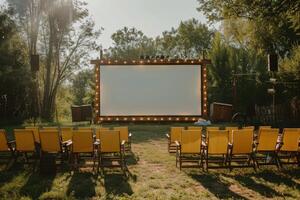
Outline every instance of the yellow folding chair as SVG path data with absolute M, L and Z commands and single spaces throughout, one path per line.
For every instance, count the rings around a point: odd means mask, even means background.
M 238 168 L 245 167 L 253 167 L 255 171 L 256 169 L 256 160 L 254 151 L 253 147 L 254 139 L 254 133 L 252 129 L 243 129 L 239 130 L 234 130 L 230 133 L 231 143 L 229 146 L 229 155 L 228 164 L 230 169 L 234 168 L 234 167 Z M 234 162 L 239 165 L 232 165 L 232 161 L 234 161 Z M 241 165 L 241 163 L 246 163 L 246 165 Z
M 299 167 L 300 165 L 300 150 L 299 146 L 300 138 L 300 129 L 296 128 L 285 128 L 283 131 L 283 135 L 281 144 L 279 148 L 279 156 L 280 164 L 298 164 Z M 292 160 L 294 159 L 295 161 Z
M 32 131 L 34 135 L 34 139 L 36 143 L 40 144 L 39 131 L 39 127 L 25 127 L 25 129 L 30 130 Z
M 92 157 L 93 161 L 93 168 L 94 170 L 96 155 L 94 145 L 95 147 L 93 136 L 93 130 L 91 129 L 88 129 L 84 130 L 75 130 L 73 131 L 72 144 L 72 154 L 74 161 L 74 165 L 79 164 L 79 161 L 80 157 Z
M 168 151 L 169 153 L 173 153 L 176 152 L 176 145 L 175 141 L 179 141 L 180 143 L 181 137 L 181 131 L 184 130 L 184 127 L 171 127 L 169 135 L 167 132 L 166 136 L 168 139 Z
M 62 127 L 60 128 L 61 138 L 63 143 L 68 143 L 66 142 L 72 141 L 73 133 L 73 128 L 71 127 Z
M 59 127 L 43 127 L 42 130 L 56 131 L 59 130 Z
M 258 135 L 258 139 L 255 144 L 256 145 L 255 149 L 257 162 L 257 166 L 262 165 L 273 165 L 275 164 L 279 169 L 280 167 L 280 161 L 278 157 L 278 152 L 277 147 L 279 143 L 280 143 L 278 139 L 279 133 L 279 129 L 271 128 L 260 128 L 259 131 Z
M 121 141 L 120 132 L 121 131 L 113 130 L 108 130 L 106 131 L 102 131 L 100 135 L 100 142 L 98 156 L 98 170 L 100 166 L 103 170 L 104 168 L 105 167 L 121 167 L 122 171 L 126 168 L 125 155 L 125 140 Z M 116 162 L 119 164 L 114 164 L 114 162 Z M 106 163 L 109 162 L 108 164 Z
M 224 127 L 226 128 L 224 129 L 229 131 L 229 136 L 230 136 L 233 131 L 234 130 L 238 130 L 238 127 L 232 126 L 228 126 L 230 127 Z M 231 139 L 233 138 L 229 137 L 229 143 L 230 141 L 232 144 L 232 140 Z
M 16 147 L 15 145 L 16 157 L 15 156 L 16 161 L 20 153 L 21 155 L 22 153 L 25 158 L 25 162 L 29 162 L 28 153 L 30 153 L 33 155 L 36 153 L 35 142 L 34 132 L 32 130 L 24 129 L 14 129 L 15 143 Z
M 129 132 L 128 127 L 115 127 L 112 129 L 120 132 L 120 141 L 125 141 L 125 151 L 131 151 L 131 142 L 132 134 Z
M 60 131 L 52 129 L 54 130 L 40 130 L 40 134 L 41 150 L 41 154 L 43 157 L 43 154 L 60 154 L 62 159 L 63 159 L 63 152 L 62 143 L 59 134 L 59 132 Z
M 11 153 L 11 157 L 15 156 L 14 155 L 14 152 L 15 148 L 14 150 L 15 141 L 9 141 L 7 140 L 6 131 L 4 129 L 0 129 L 0 152 L 8 153 L 9 152 Z
M 100 127 L 95 130 L 96 134 L 96 139 L 99 140 L 100 140 L 100 138 L 101 132 L 106 131 L 110 130 L 109 129 L 108 127 Z
M 227 164 L 228 156 L 229 150 L 228 152 L 229 146 L 229 131 L 225 130 L 209 130 L 207 134 L 206 143 L 203 144 L 204 148 L 203 154 L 204 152 L 205 165 L 207 171 L 210 168 L 228 168 Z M 219 164 L 216 166 L 210 166 L 209 163 L 214 163 Z
M 179 162 L 180 171 L 182 167 L 201 167 L 202 163 L 202 129 L 195 129 L 193 130 L 182 130 L 180 136 L 180 143 L 179 141 L 175 141 L 176 145 L 176 166 L 177 168 Z M 184 162 L 189 163 L 196 163 L 196 165 L 182 165 Z
M 187 130 L 201 130 L 201 132 L 203 128 L 200 126 L 189 126 L 188 125 Z

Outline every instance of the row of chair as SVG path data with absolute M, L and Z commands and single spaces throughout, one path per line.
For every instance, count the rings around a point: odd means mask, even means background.
M 25 161 L 28 162 L 28 154 L 32 154 L 33 158 L 39 157 L 43 158 L 43 156 L 48 154 L 57 155 L 61 158 L 62 163 L 66 157 L 74 164 L 78 164 L 79 158 L 80 155 L 85 156 L 87 155 L 93 158 L 93 169 L 97 158 L 98 158 L 98 167 L 112 166 L 110 165 L 105 165 L 104 160 L 115 161 L 119 161 L 119 165 L 122 169 L 126 166 L 125 159 L 125 152 L 131 150 L 131 134 L 128 130 L 128 127 L 116 127 L 111 130 L 106 127 L 95 128 L 87 127 L 75 129 L 71 127 L 46 127 L 42 128 L 34 127 L 25 127 L 25 129 L 14 129 L 14 133 L 15 141 L 8 141 L 7 139 L 5 130 L 0 130 L 0 152 L 11 152 L 16 160 L 20 154 L 24 155 Z
M 207 129 L 204 135 L 202 132 L 202 127 L 190 127 L 186 130 L 182 127 L 172 127 L 170 132 L 167 136 L 169 140 L 168 148 L 170 152 L 174 152 L 171 147 L 175 146 L 176 158 L 176 167 L 179 163 L 180 170 L 183 167 L 204 167 L 208 170 L 210 168 L 228 168 L 231 170 L 235 167 L 252 167 L 255 169 L 261 165 L 275 164 L 278 168 L 282 168 L 282 164 L 298 164 L 300 167 L 300 152 L 299 147 L 300 129 L 294 128 L 285 128 L 282 134 L 279 133 L 279 129 L 268 127 L 263 127 L 258 130 L 257 137 L 255 137 L 255 132 L 253 128 L 234 129 L 230 130 Z M 189 163 L 196 163 L 196 165 L 181 165 L 186 162 Z

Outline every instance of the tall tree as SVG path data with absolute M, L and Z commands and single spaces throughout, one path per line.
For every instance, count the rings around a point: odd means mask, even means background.
M 39 73 L 40 77 L 40 86 L 41 84 L 40 96 L 41 118 L 48 120 L 52 120 L 55 109 L 55 105 L 56 95 L 60 85 L 78 68 L 83 65 L 87 64 L 91 52 L 99 47 L 95 42 L 101 31 L 94 31 L 94 22 L 88 18 L 88 12 L 85 8 L 86 3 L 84 1 L 72 0 L 40 0 L 43 4 L 45 9 L 43 11 L 41 15 L 38 42 L 38 46 L 37 48 L 41 55 L 42 66 Z M 19 4 L 10 4 L 15 6 L 17 12 L 19 9 Z M 30 3 L 32 0 L 27 0 L 23 3 Z M 44 7 L 40 7 L 41 10 Z M 25 21 L 30 19 L 24 19 Z
M 245 19 L 252 25 L 251 31 L 253 39 L 252 43 L 254 47 L 261 48 L 267 52 L 274 52 L 278 53 L 283 57 L 290 53 L 291 50 L 294 45 L 299 45 L 300 37 L 300 22 L 299 18 L 300 8 L 300 2 L 292 0 L 252 0 L 254 1 L 240 0 L 198 0 L 200 6 L 198 10 L 203 12 L 211 22 L 229 19 Z
M 177 28 L 172 28 L 171 31 L 167 31 L 163 32 L 162 38 L 157 38 L 157 42 L 161 53 L 166 54 L 172 56 L 178 56 L 182 58 L 199 58 L 204 53 L 206 53 L 211 46 L 211 42 L 213 37 L 214 31 L 210 30 L 206 25 L 201 23 L 197 20 L 193 18 L 189 20 L 181 22 Z
M 137 28 L 133 28 L 123 27 L 125 28 L 119 30 L 112 34 L 113 46 L 109 48 L 107 52 L 106 51 L 106 56 L 115 59 L 137 59 L 142 55 L 155 55 L 156 51 L 156 48 L 155 43 L 153 39 L 148 37 L 141 31 L 136 29 Z
M 30 108 L 29 104 L 30 100 L 29 92 L 31 83 L 30 74 L 28 63 L 27 50 L 26 43 L 24 42 L 17 29 L 16 23 L 14 21 L 11 17 L 9 11 L 0 9 L 0 118 L 3 120 L 13 120 L 24 119 L 29 117 Z

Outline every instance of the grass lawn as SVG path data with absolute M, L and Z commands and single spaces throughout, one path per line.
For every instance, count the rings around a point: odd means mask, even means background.
M 175 155 L 170 155 L 167 151 L 167 141 L 165 134 L 173 124 L 129 124 L 129 128 L 133 135 L 133 142 L 132 149 L 135 155 L 128 157 L 128 168 L 131 175 L 127 180 L 123 175 L 119 169 L 110 170 L 106 169 L 104 174 L 98 174 L 94 172 L 88 167 L 84 167 L 77 171 L 68 170 L 67 167 L 58 170 L 56 175 L 46 177 L 39 174 L 38 165 L 24 165 L 17 163 L 6 169 L 4 164 L 1 165 L 0 178 L 0 199 L 163 199 L 214 199 L 218 198 L 223 199 L 264 199 L 268 198 L 279 199 L 300 199 L 300 168 L 294 167 L 278 171 L 276 167 L 270 166 L 266 167 L 262 167 L 256 172 L 252 169 L 234 169 L 232 173 L 227 170 L 212 170 L 203 173 L 202 169 L 184 169 L 181 171 L 175 167 Z M 191 124 L 179 124 L 183 126 Z

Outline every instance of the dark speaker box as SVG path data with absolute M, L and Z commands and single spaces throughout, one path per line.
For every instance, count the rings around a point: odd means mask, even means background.
M 31 67 L 31 71 L 38 71 L 39 69 L 39 55 L 31 55 L 31 60 L 30 61 Z
M 268 57 L 268 70 L 270 71 L 277 72 L 278 70 L 278 58 L 277 54 L 269 54 Z

